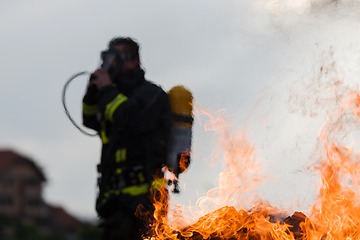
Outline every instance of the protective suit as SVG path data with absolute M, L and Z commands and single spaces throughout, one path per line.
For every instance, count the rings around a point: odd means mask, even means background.
M 144 211 L 152 211 L 152 204 L 148 197 L 149 190 L 157 190 L 164 187 L 165 183 L 161 169 L 166 162 L 167 148 L 171 126 L 171 109 L 167 95 L 160 87 L 144 79 L 144 71 L 140 70 L 123 73 L 115 80 L 113 86 L 107 86 L 99 90 L 94 86 L 89 86 L 83 100 L 83 124 L 88 127 L 98 132 L 102 142 L 101 162 L 98 166 L 98 171 L 100 175 L 98 183 L 99 191 L 96 203 L 96 209 L 100 218 L 104 220 L 101 226 L 105 228 L 104 239 L 140 239 L 141 234 L 138 230 L 144 228 L 143 223 L 134 214 L 136 209 L 140 204 L 144 207 Z

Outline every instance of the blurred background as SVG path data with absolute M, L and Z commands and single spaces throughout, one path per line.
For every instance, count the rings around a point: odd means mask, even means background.
M 101 142 L 98 138 L 82 135 L 68 120 L 62 105 L 61 96 L 65 82 L 74 74 L 81 71 L 94 71 L 100 64 L 99 53 L 106 48 L 108 41 L 116 36 L 127 36 L 135 38 L 141 45 L 141 61 L 146 73 L 146 78 L 160 85 L 167 91 L 179 83 L 192 91 L 196 109 L 224 110 L 221 114 L 231 117 L 232 127 L 244 132 L 251 143 L 255 145 L 262 170 L 270 178 L 259 187 L 260 196 L 276 206 L 297 210 L 307 211 L 316 197 L 317 176 L 307 171 L 305 167 L 316 145 L 318 132 L 325 118 L 321 111 L 314 115 L 307 114 L 302 105 L 294 100 L 306 91 L 305 86 L 313 81 L 321 66 L 337 63 L 336 74 L 348 84 L 356 86 L 359 74 L 359 19 L 360 1 L 322 0 L 237 0 L 222 1 L 218 0 L 196 1 L 139 0 L 103 1 L 83 0 L 73 1 L 18 0 L 0 2 L 0 99 L 2 116 L 0 120 L 0 147 L 4 152 L 9 151 L 34 161 L 46 177 L 42 192 L 44 201 L 54 206 L 60 206 L 70 215 L 82 221 L 92 221 L 96 219 L 94 204 L 96 193 L 96 166 L 100 157 Z M 190 167 L 180 178 L 181 194 L 171 196 L 171 202 L 176 204 L 195 205 L 198 198 L 205 195 L 207 191 L 217 186 L 218 175 L 222 169 L 221 159 L 212 166 L 210 164 L 217 141 L 212 132 L 206 132 L 203 127 L 208 118 L 196 116 L 193 128 L 193 159 Z M 87 82 L 86 75 L 73 81 L 68 88 L 66 102 L 70 113 L 76 122 L 81 124 L 81 102 Z

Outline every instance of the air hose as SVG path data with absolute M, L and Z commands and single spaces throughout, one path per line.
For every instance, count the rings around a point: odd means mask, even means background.
M 74 121 L 69 112 L 66 105 L 66 91 L 68 87 L 69 84 L 76 78 L 82 75 L 90 74 L 89 72 L 85 71 L 84 71 L 73 75 L 66 83 L 64 86 L 62 93 L 62 101 L 65 112 L 72 124 L 82 133 L 88 136 L 96 136 L 99 134 L 95 133 L 93 134 L 88 132 L 83 129 Z

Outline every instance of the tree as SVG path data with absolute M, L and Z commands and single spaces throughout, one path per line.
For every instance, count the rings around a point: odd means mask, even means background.
M 26 224 L 19 222 L 18 222 L 15 227 L 13 236 L 9 239 L 14 240 L 45 240 L 45 236 L 42 234 L 40 232 L 37 227 L 33 226 L 35 225 Z
M 88 224 L 84 224 L 80 231 L 79 235 L 79 239 L 82 240 L 98 240 L 100 237 L 102 231 L 101 230 L 101 229 L 96 226 L 92 225 L 94 224 L 86 223 Z
M 5 232 L 4 233 L 6 223 L 7 221 L 7 217 L 5 215 L 1 214 L 0 215 L 0 239 L 6 239 Z

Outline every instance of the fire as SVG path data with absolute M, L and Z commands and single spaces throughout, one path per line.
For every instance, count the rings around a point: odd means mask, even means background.
M 344 144 L 346 138 L 352 130 L 357 128 L 360 116 L 360 95 L 358 91 L 343 86 L 341 82 L 335 81 L 330 84 L 331 93 L 335 93 L 332 98 L 326 98 L 326 105 L 331 107 L 325 109 L 327 116 L 326 122 L 321 129 L 318 138 L 318 144 L 314 153 L 309 169 L 319 174 L 321 182 L 317 199 L 313 205 L 309 217 L 298 211 L 288 217 L 286 210 L 278 209 L 260 198 L 256 188 L 269 178 L 261 172 L 261 163 L 257 157 L 257 147 L 248 140 L 243 132 L 237 130 L 232 132 L 226 117 L 222 117 L 223 110 L 211 113 L 196 106 L 194 114 L 199 118 L 204 115 L 208 116 L 210 120 L 205 124 L 204 128 L 215 132 L 219 143 L 217 152 L 221 152 L 225 163 L 224 170 L 219 177 L 219 187 L 209 191 L 206 196 L 200 198 L 197 203 L 198 210 L 192 210 L 191 214 L 197 218 L 195 222 L 183 214 L 181 206 L 169 212 L 166 202 L 168 196 L 166 191 L 161 192 L 154 197 L 155 212 L 153 221 L 149 223 L 153 230 L 148 238 L 155 239 L 256 239 L 267 240 L 273 239 L 280 240 L 284 239 L 331 240 L 360 239 L 360 153 L 354 151 L 354 144 Z
M 190 154 L 188 153 L 183 153 L 185 154 L 181 154 L 181 158 L 179 164 L 180 172 L 181 172 L 185 171 L 188 167 L 190 163 L 189 158 L 190 160 Z
M 327 239 L 360 239 L 360 215 L 359 194 L 360 154 L 354 152 L 352 146 L 345 146 L 340 143 L 338 138 L 342 136 L 347 124 L 354 123 L 359 119 L 359 102 L 360 96 L 358 91 L 350 91 L 343 99 L 341 108 L 333 113 L 332 117 L 328 117 L 328 120 L 321 130 L 319 136 L 319 144 L 318 148 L 321 149 L 321 157 L 319 166 L 314 166 L 314 170 L 319 171 L 322 183 L 317 203 L 313 206 L 311 217 L 317 226 L 316 230 L 311 233 L 322 234 Z

